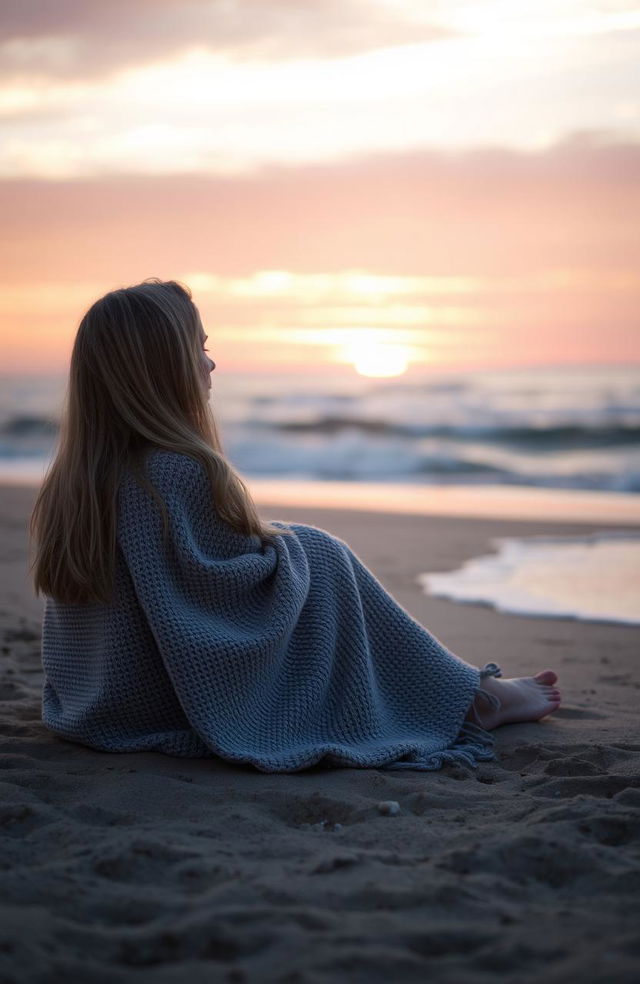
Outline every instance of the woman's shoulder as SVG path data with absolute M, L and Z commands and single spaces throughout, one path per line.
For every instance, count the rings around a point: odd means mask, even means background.
M 145 471 L 152 482 L 158 481 L 162 484 L 168 480 L 171 484 L 177 479 L 192 480 L 201 478 L 206 475 L 206 469 L 202 462 L 189 454 L 160 448 L 155 448 L 146 454 L 145 463 Z
M 165 503 L 181 499 L 209 495 L 210 485 L 205 466 L 197 459 L 185 453 L 158 448 L 153 448 L 146 454 L 141 462 L 127 464 L 120 482 L 119 495 L 120 502 L 131 500 L 137 502 L 141 495 L 145 500 L 150 492 L 149 485 L 160 495 Z

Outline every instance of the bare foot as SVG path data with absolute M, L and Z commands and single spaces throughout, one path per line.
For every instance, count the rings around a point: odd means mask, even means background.
M 501 705 L 495 709 L 482 694 L 477 694 L 468 715 L 470 719 L 487 730 L 491 730 L 503 724 L 512 723 L 537 721 L 557 710 L 561 703 L 560 692 L 554 687 L 558 676 L 551 670 L 544 670 L 532 677 L 501 679 L 491 676 L 484 678 L 481 683 L 482 688 L 499 699 Z

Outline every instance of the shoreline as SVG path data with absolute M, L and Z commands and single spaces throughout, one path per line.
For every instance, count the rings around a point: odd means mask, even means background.
M 283 482 L 268 480 L 248 482 L 254 500 L 266 509 L 274 506 L 337 509 L 421 516 L 450 516 L 502 520 L 538 520 L 553 523 L 572 522 L 626 524 L 640 525 L 640 494 L 552 489 L 524 486 L 486 485 L 470 486 L 458 485 L 416 486 L 404 484 L 321 482 Z
M 444 484 L 421 485 L 401 483 L 329 481 L 298 479 L 253 479 L 241 475 L 257 506 L 262 509 L 285 508 L 325 509 L 423 516 L 450 516 L 502 520 L 538 520 L 551 523 L 577 522 L 640 525 L 640 494 L 635 493 L 498 484 L 468 485 Z M 28 476 L 19 470 L 15 475 L 0 475 L 0 486 L 23 490 L 28 497 L 41 484 L 42 474 Z

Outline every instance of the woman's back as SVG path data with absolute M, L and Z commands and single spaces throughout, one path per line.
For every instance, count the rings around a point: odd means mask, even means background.
M 68 604 L 46 597 L 42 636 L 42 658 L 45 675 L 42 703 L 43 722 L 59 735 L 107 751 L 135 751 L 156 750 L 173 755 L 194 757 L 214 754 L 198 737 L 190 726 L 174 690 L 137 595 L 120 543 L 130 519 L 126 494 L 119 496 L 118 527 L 113 599 L 110 603 Z M 124 485 L 134 481 L 127 474 Z

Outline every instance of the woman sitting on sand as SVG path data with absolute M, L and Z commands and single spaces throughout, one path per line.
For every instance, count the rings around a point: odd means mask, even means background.
M 111 292 L 93 304 L 80 323 L 72 354 L 66 405 L 57 453 L 39 493 L 30 524 L 37 551 L 33 562 L 35 590 L 46 595 L 42 647 L 45 678 L 41 711 L 45 725 L 61 737 L 110 752 L 157 751 L 176 756 L 214 756 L 269 772 L 293 772 L 312 766 L 433 770 L 448 762 L 475 763 L 494 758 L 491 730 L 503 723 L 540 720 L 560 706 L 555 673 L 548 669 L 531 677 L 502 680 L 495 662 L 480 670 L 454 655 L 394 600 L 345 542 L 314 526 L 261 521 L 247 489 L 224 456 L 207 397 L 215 364 L 206 354 L 206 335 L 189 291 L 178 283 L 155 280 Z

